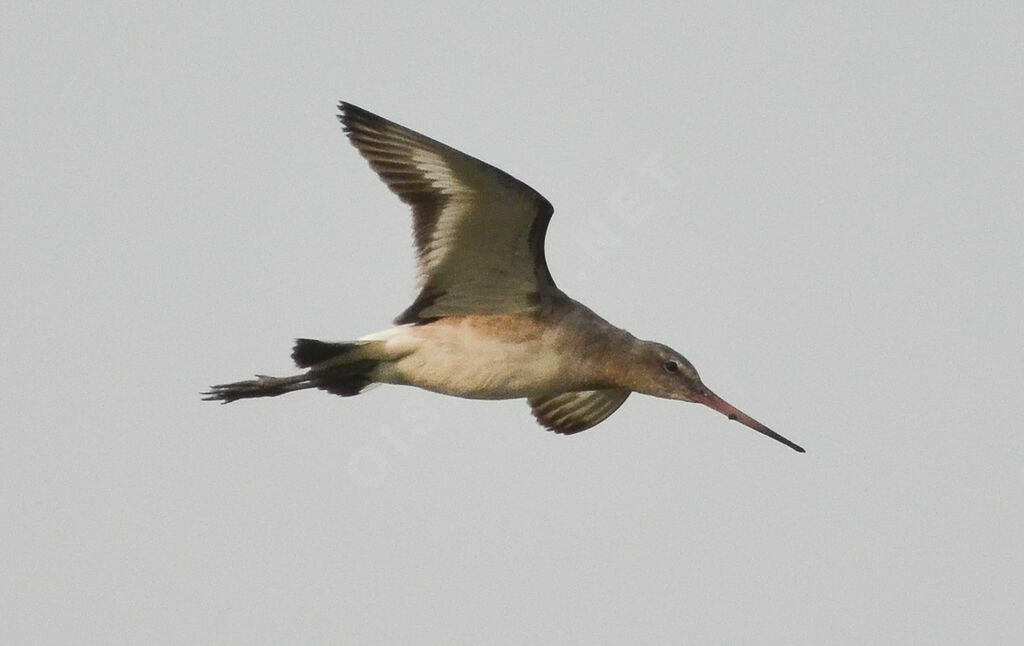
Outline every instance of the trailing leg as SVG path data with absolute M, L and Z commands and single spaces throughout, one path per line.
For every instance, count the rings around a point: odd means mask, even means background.
M 316 388 L 342 396 L 355 396 L 374 383 L 373 372 L 383 359 L 374 355 L 380 346 L 380 342 L 362 341 L 343 343 L 330 343 L 307 339 L 297 339 L 292 356 L 298 366 L 310 369 L 303 374 L 286 377 L 274 377 L 256 374 L 256 379 L 212 386 L 208 392 L 203 393 L 205 400 L 227 403 L 241 399 L 278 396 L 289 392 L 311 388 Z

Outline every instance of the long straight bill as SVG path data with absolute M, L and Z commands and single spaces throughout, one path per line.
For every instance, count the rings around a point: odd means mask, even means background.
M 722 399 L 716 394 L 705 388 L 706 392 L 693 400 L 705 405 L 725 415 L 731 420 L 735 420 L 801 453 L 806 452 L 803 448 L 775 432 L 736 408 Z

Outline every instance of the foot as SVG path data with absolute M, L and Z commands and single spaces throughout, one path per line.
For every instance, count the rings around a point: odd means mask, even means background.
M 212 386 L 210 390 L 200 394 L 204 395 L 203 399 L 209 401 L 220 401 L 226 404 L 240 399 L 275 396 L 294 390 L 297 382 L 295 378 L 281 378 L 262 375 L 256 375 L 256 379 Z

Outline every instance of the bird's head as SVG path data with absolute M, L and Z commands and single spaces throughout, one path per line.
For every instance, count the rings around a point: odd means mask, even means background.
M 800 452 L 805 450 L 726 402 L 704 385 L 692 364 L 678 352 L 660 343 L 643 341 L 634 346 L 634 356 L 630 366 L 627 386 L 630 390 L 662 398 L 673 399 L 703 404 L 725 415 L 730 419 L 737 421 Z

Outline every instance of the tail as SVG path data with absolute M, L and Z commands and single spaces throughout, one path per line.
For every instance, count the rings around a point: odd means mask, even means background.
M 274 377 L 256 374 L 256 379 L 212 386 L 209 391 L 202 393 L 205 400 L 227 403 L 246 398 L 271 397 L 302 389 L 316 388 L 345 397 L 357 395 L 373 383 L 372 372 L 382 360 L 371 357 L 375 341 L 367 341 L 344 343 L 331 343 L 308 339 L 297 339 L 291 356 L 298 366 L 310 369 L 302 374 L 286 377 Z
M 318 340 L 301 338 L 296 340 L 291 357 L 299 368 L 307 368 L 345 354 L 359 347 L 359 342 L 342 343 L 324 342 Z

